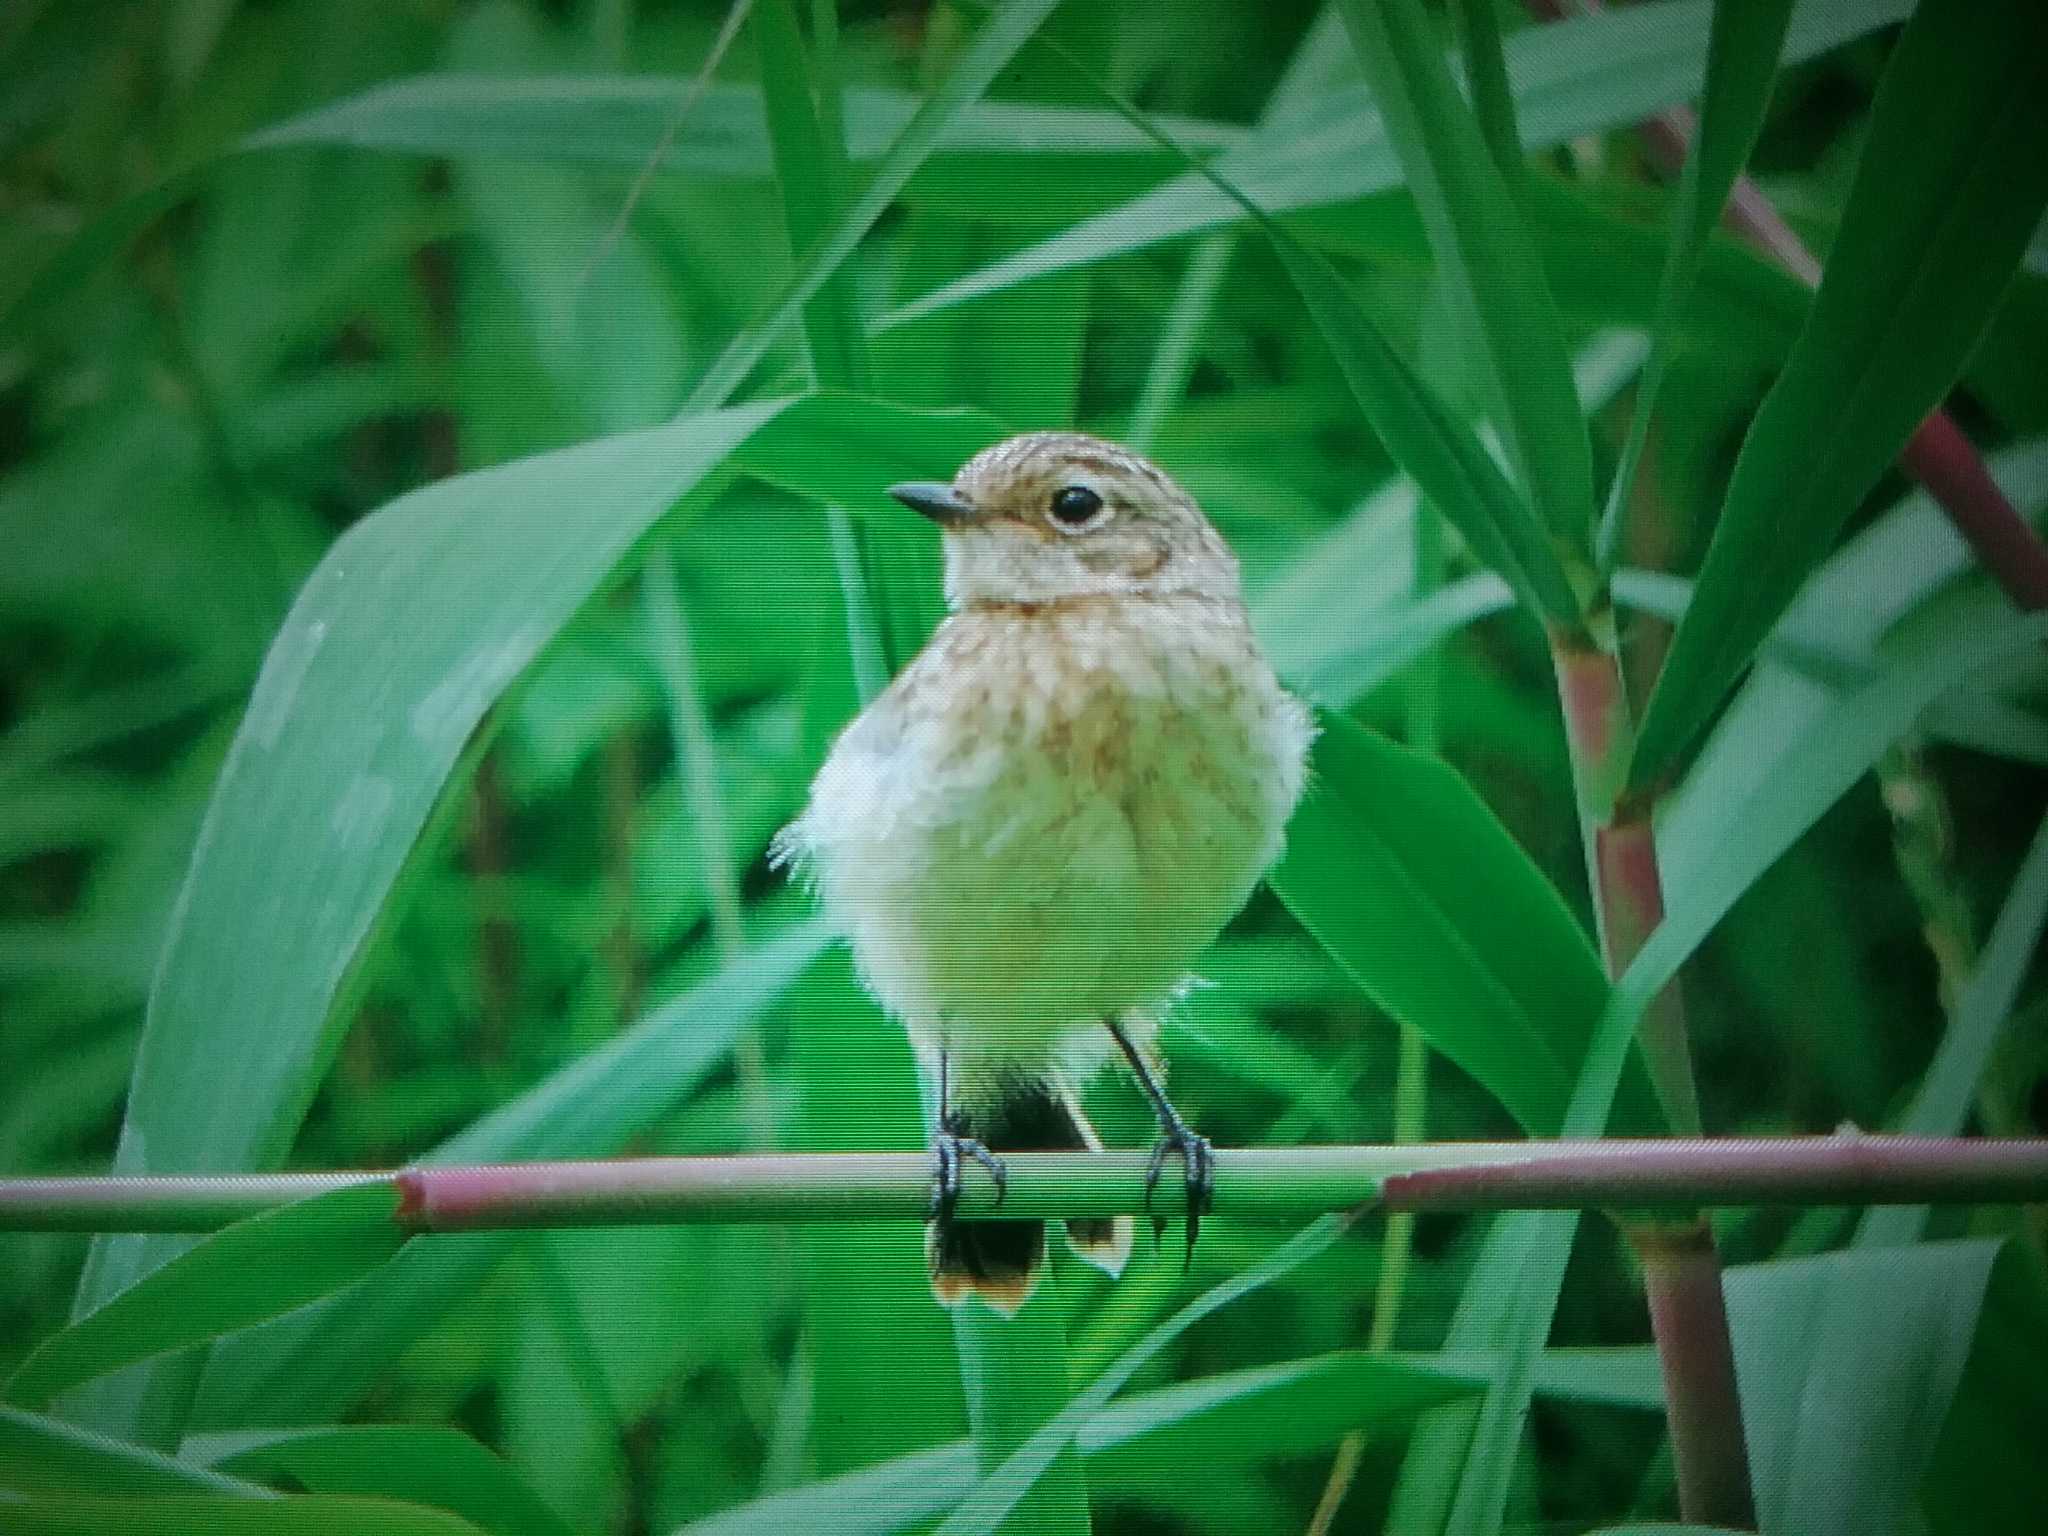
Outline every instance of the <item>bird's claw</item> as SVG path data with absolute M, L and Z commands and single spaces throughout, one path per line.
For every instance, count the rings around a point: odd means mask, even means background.
M 1007 1195 L 1007 1167 L 981 1141 L 961 1134 L 955 1123 L 950 1122 L 942 1126 L 934 1143 L 934 1184 L 927 1218 L 936 1221 L 950 1220 L 956 1210 L 961 1191 L 961 1160 L 964 1155 L 973 1159 L 988 1171 L 996 1187 L 996 1204 L 1000 1205 Z
M 1184 1164 L 1186 1191 L 1186 1248 L 1183 1271 L 1190 1268 L 1202 1216 L 1213 1206 L 1214 1180 L 1213 1146 L 1208 1138 L 1177 1123 L 1167 1127 L 1152 1150 L 1145 1182 L 1145 1205 L 1149 1214 L 1167 1155 L 1177 1152 Z M 1165 1218 L 1153 1215 L 1155 1244 L 1163 1234 L 1166 1224 Z

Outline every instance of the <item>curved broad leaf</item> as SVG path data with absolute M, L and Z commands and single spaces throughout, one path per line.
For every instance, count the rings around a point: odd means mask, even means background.
M 1999 1241 L 1974 1240 L 1844 1252 L 1732 1269 L 1726 1280 L 1729 1324 L 1741 1389 L 1744 1425 L 1761 1529 L 1835 1536 L 1902 1529 L 1918 1504 L 1919 1485 L 1969 1360 Z
M 622 569 L 652 525 L 682 499 L 700 505 L 737 470 L 748 444 L 769 464 L 808 464 L 807 483 L 843 502 L 868 502 L 922 454 L 921 475 L 950 474 L 959 457 L 962 421 L 844 397 L 811 397 L 719 411 L 450 479 L 409 494 L 355 525 L 330 551 L 301 592 L 271 648 L 204 821 L 162 955 L 136 1063 L 115 1171 L 228 1171 L 272 1165 L 283 1153 L 339 1039 L 337 1000 L 406 859 L 486 710 L 595 592 Z M 180 1248 L 178 1239 L 123 1237 L 97 1242 L 80 1285 L 80 1310 L 92 1310 Z M 817 443 L 835 445 L 831 462 L 809 457 Z M 100 1427 L 119 1428 L 128 1411 L 115 1407 Z
M 1289 828 L 1289 849 L 1270 879 L 1283 901 L 1374 1001 L 1487 1087 L 1531 1133 L 1553 1133 L 1563 1122 L 1572 1081 L 1610 993 L 1598 957 L 1557 893 L 1464 780 L 1444 762 L 1386 740 L 1339 716 L 1324 715 L 1311 766 L 1311 787 Z M 1638 1071 L 1630 1076 L 1623 1123 L 1655 1123 L 1646 1082 Z

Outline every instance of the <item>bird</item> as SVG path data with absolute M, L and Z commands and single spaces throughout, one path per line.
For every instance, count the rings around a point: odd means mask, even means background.
M 947 612 L 920 653 L 835 737 L 799 816 L 775 838 L 773 861 L 801 868 L 848 940 L 866 990 L 906 1028 L 927 1089 L 935 1162 L 925 1250 L 933 1294 L 948 1306 L 972 1296 L 1006 1316 L 1023 1306 L 1047 1257 L 1042 1220 L 955 1220 L 963 1159 L 982 1164 L 1005 1193 L 1004 1151 L 1102 1149 L 1077 1099 L 1081 1088 L 1120 1056 L 1149 1100 L 1161 1128 L 1147 1171 L 1147 1209 L 1167 1156 L 1183 1160 L 1188 1260 L 1213 1192 L 1213 1151 L 1166 1096 L 1159 1020 L 1191 983 L 1189 967 L 1245 903 L 1282 850 L 1286 823 L 1304 788 L 1314 722 L 1265 661 L 1246 612 L 1237 559 L 1191 495 L 1140 454 L 1091 435 L 1052 430 L 1011 437 L 972 456 L 950 481 L 894 484 L 888 494 L 940 527 Z M 1068 1220 L 1071 1249 L 1114 1277 L 1132 1251 L 1130 1217 Z

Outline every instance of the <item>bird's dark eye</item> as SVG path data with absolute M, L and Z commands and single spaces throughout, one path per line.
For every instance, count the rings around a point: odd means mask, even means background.
M 1056 521 L 1070 528 L 1077 528 L 1092 521 L 1102 509 L 1103 501 L 1099 494 L 1085 486 L 1069 485 L 1055 492 L 1051 501 L 1051 514 Z

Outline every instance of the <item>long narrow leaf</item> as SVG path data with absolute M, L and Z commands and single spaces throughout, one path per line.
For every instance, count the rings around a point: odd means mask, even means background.
M 76 1497 L 36 1499 L 8 1506 L 7 1525 L 12 1536 L 107 1536 L 108 1532 L 147 1531 L 153 1536 L 355 1536 L 372 1530 L 380 1536 L 486 1536 L 480 1527 L 444 1511 L 380 1499 L 310 1496 L 258 1501 L 216 1495 L 182 1494 L 141 1498 Z
M 1488 386 L 1487 401 L 1522 489 L 1548 528 L 1562 557 L 1590 563 L 1593 515 L 1590 449 L 1573 390 L 1561 326 L 1538 256 L 1473 116 L 1454 84 L 1433 32 L 1416 0 L 1343 0 L 1342 10 L 1387 130 L 1417 202 L 1447 286 L 1475 342 Z
M 396 1220 L 395 1194 L 387 1185 L 338 1189 L 244 1220 L 212 1236 L 41 1343 L 6 1384 L 9 1398 L 27 1407 L 40 1407 L 61 1391 L 132 1363 L 279 1315 L 356 1282 L 397 1255 L 408 1235 Z
M 1051 12 L 1058 0 L 1008 0 L 993 11 L 939 88 L 921 104 L 859 194 L 803 258 L 788 285 L 757 321 L 733 339 L 694 388 L 690 404 L 699 409 L 725 403 L 805 306 L 834 275 L 928 157 L 948 123 L 985 92 Z
M 2048 920 L 2048 821 L 2043 822 L 2019 868 L 1972 974 L 1956 1000 L 1946 1031 L 1912 1102 L 1896 1128 L 1905 1135 L 1954 1136 L 1963 1131 L 1976 1090 L 2017 1001 L 2019 991 Z M 1871 1209 L 1858 1229 L 1857 1246 L 1876 1247 L 1911 1244 L 1920 1236 L 1928 1213 L 1926 1207 L 1892 1206 Z
M 1553 148 L 1575 138 L 1632 123 L 1700 94 L 1709 26 L 1709 0 L 1671 0 L 1652 6 L 1633 6 L 1519 31 L 1504 48 L 1522 139 L 1531 151 Z M 1352 201 L 1401 184 L 1402 169 L 1369 94 L 1360 88 L 1334 92 L 1312 111 L 1290 115 L 1215 162 L 1216 168 L 1259 206 L 1276 214 Z M 1239 205 L 1198 176 L 1186 175 L 941 286 L 878 320 L 877 330 L 890 327 L 1046 276 L 1238 222 L 1247 216 Z M 1913 0 L 1800 0 L 1783 54 L 1787 63 L 1803 62 L 1905 17 Z
M 1150 1360 L 1199 1320 L 1278 1278 L 1329 1248 L 1350 1226 L 1349 1216 L 1325 1215 L 1294 1235 L 1259 1263 L 1216 1286 L 1155 1327 L 1084 1390 L 1074 1395 L 1064 1408 L 977 1485 L 938 1529 L 938 1536 L 986 1536 L 998 1529 L 1094 1414 L 1098 1413 Z
M 736 1040 L 815 961 L 830 936 L 824 924 L 812 921 L 771 939 L 598 1049 L 587 1053 L 436 1148 L 420 1161 L 441 1164 L 608 1155 L 656 1124 L 727 1059 Z M 518 1241 L 514 1234 L 478 1234 L 455 1240 L 411 1244 L 363 1284 L 285 1317 L 220 1341 L 201 1383 L 196 1417 L 203 1427 L 326 1420 L 340 1416 L 391 1361 L 451 1309 L 470 1296 Z
M 0 1405 L 0 1488 L 19 1494 L 74 1492 L 87 1487 L 104 1496 L 176 1494 L 183 1492 L 225 1493 L 248 1498 L 268 1498 L 271 1490 L 131 1443 L 117 1441 L 59 1419 Z
M 339 1425 L 256 1432 L 232 1437 L 228 1443 L 187 1447 L 187 1455 L 202 1456 L 223 1469 L 247 1476 L 285 1477 L 312 1493 L 393 1499 L 445 1510 L 499 1536 L 570 1536 L 570 1529 L 505 1463 L 463 1432 L 443 1426 L 397 1425 Z
M 1456 15 L 1473 111 L 1488 151 L 1500 175 L 1512 187 L 1523 173 L 1523 151 L 1515 115 L 1512 84 L 1506 66 L 1500 22 L 1496 8 L 1487 0 L 1457 0 Z
M 1629 779 L 1640 788 L 1667 775 L 1875 479 L 1952 383 L 1999 301 L 2048 199 L 2048 10 L 2032 0 L 1928 0 L 1906 26 L 1880 84 L 1856 176 L 1808 323 L 1745 440 L 1688 617 L 1681 625 L 1645 715 Z
M 1697 135 L 1682 177 L 1656 303 L 1651 350 L 1600 525 L 1600 557 L 1603 568 L 1612 564 L 1642 451 L 1675 343 L 1680 313 L 1695 285 L 1707 240 L 1761 130 L 1779 57 L 1791 19 L 1793 0 L 1716 0 Z

